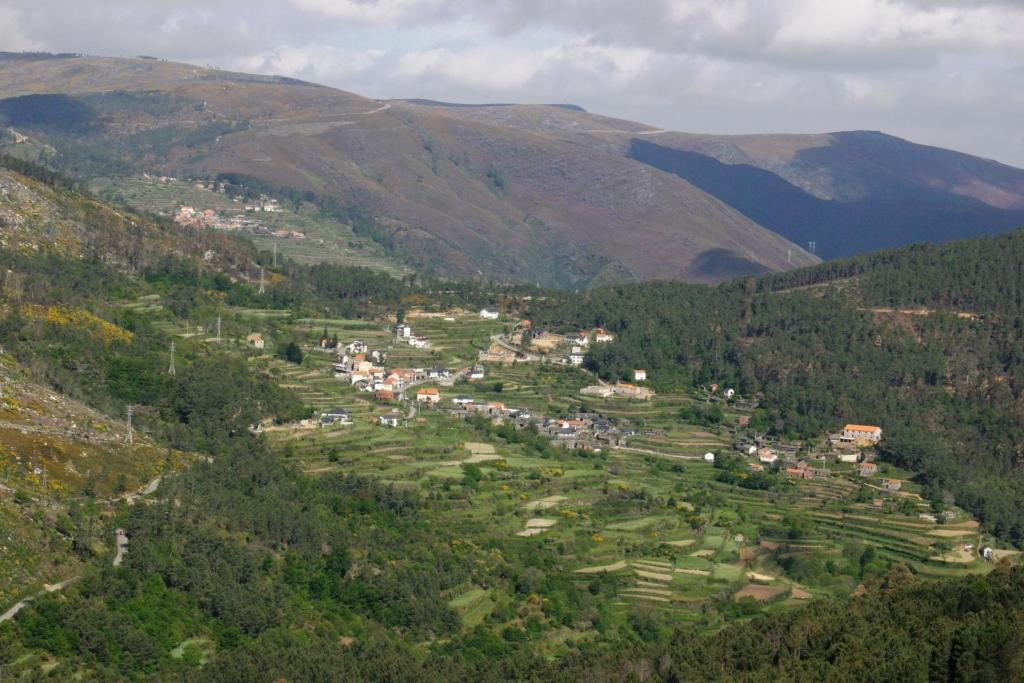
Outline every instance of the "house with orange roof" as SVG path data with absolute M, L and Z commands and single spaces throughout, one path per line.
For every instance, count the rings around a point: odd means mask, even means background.
M 420 403 L 436 404 L 440 402 L 441 398 L 438 388 L 431 387 L 418 390 L 416 398 L 417 402 Z
M 852 443 L 859 445 L 873 445 L 878 443 L 882 437 L 882 428 L 874 425 L 848 424 L 844 426 L 840 441 Z

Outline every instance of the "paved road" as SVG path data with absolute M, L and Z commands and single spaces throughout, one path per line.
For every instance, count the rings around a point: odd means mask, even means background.
M 33 599 L 49 593 L 60 591 L 80 579 L 80 575 L 65 580 L 56 584 L 44 584 L 44 590 L 29 598 L 26 598 L 16 604 L 0 616 L 0 623 L 7 621 L 13 618 Z

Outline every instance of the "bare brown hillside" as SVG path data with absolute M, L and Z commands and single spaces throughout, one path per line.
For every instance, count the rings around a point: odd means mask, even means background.
M 672 278 L 711 282 L 745 274 L 814 263 L 815 258 L 680 177 L 625 157 L 620 138 L 647 128 L 555 106 L 508 109 L 533 124 L 491 117 L 453 116 L 447 108 L 407 102 L 377 102 L 345 92 L 292 80 L 228 73 L 153 60 L 80 57 L 37 60 L 0 58 L 0 115 L 24 140 L 7 146 L 27 149 L 52 148 L 54 163 L 83 175 L 154 171 L 192 178 L 230 172 L 247 174 L 280 185 L 333 198 L 376 217 L 375 237 L 413 265 L 447 274 L 575 286 L 610 280 Z

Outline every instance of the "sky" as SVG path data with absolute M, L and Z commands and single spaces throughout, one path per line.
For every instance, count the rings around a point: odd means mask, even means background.
M 461 102 L 574 103 L 592 111 L 677 130 L 711 133 L 815 132 L 861 129 L 880 130 L 918 142 L 952 148 L 1024 167 L 1024 0 L 172 0 L 0 0 L 0 49 L 69 52 L 117 56 L 147 55 L 228 69 L 298 77 L 377 98 L 418 97 Z

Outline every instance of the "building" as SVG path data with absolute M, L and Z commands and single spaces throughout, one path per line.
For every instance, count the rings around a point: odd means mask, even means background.
M 778 459 L 777 453 L 768 448 L 762 448 L 757 451 L 758 458 L 761 463 L 768 464 L 774 464 Z
M 584 332 L 579 332 L 577 333 L 569 334 L 565 336 L 565 341 L 572 345 L 584 347 L 589 345 L 589 336 Z
M 859 453 L 856 451 L 839 451 L 837 454 L 837 458 L 839 462 L 846 463 L 856 463 L 859 458 Z
M 396 399 L 396 395 L 394 391 L 389 389 L 383 389 L 375 391 L 375 399 L 382 401 L 393 401 Z
M 464 395 L 459 395 L 452 398 L 452 404 L 459 406 L 466 406 L 474 403 L 474 400 L 472 396 Z
M 715 460 L 715 454 L 711 452 L 706 452 L 703 457 L 704 461 L 713 463 Z
M 481 319 L 492 320 L 497 320 L 500 314 L 497 310 L 490 308 L 484 308 L 479 312 L 479 316 Z
M 732 399 L 735 395 L 736 394 L 735 390 L 731 388 L 727 388 L 723 393 L 724 397 L 727 399 Z
M 392 412 L 379 416 L 378 421 L 380 425 L 395 428 L 399 427 L 403 419 L 403 415 L 400 413 Z
M 634 381 L 647 381 L 647 372 L 643 369 L 634 369 Z
M 398 324 L 395 328 L 395 333 L 397 337 L 404 338 L 409 338 L 412 334 L 412 329 L 410 325 L 404 324 Z
M 608 332 L 602 328 L 597 328 L 593 331 L 595 343 L 606 343 L 613 342 L 615 338 L 612 333 Z
M 613 387 L 606 385 L 591 385 L 581 389 L 579 393 L 588 396 L 594 396 L 600 398 L 608 398 L 612 396 L 615 391 Z
M 841 441 L 862 445 L 872 445 L 877 443 L 881 440 L 882 434 L 882 430 L 880 427 L 871 425 L 847 424 L 844 428 L 841 437 Z
M 408 338 L 409 345 L 415 348 L 430 348 L 431 344 L 429 340 L 426 337 L 414 335 Z
M 869 462 L 865 462 L 860 464 L 859 471 L 859 475 L 862 477 L 869 477 L 874 476 L 877 472 L 877 464 Z
M 252 333 L 246 337 L 246 342 L 250 347 L 258 349 L 263 349 L 265 346 L 265 341 L 260 333 Z
M 569 354 L 569 359 L 570 365 L 575 366 L 580 366 L 584 363 L 585 359 L 585 355 L 581 352 L 573 352 Z
M 894 492 L 900 490 L 903 482 L 901 480 L 891 479 L 882 479 L 881 484 L 882 488 L 888 491 Z
M 320 422 L 322 426 L 330 425 L 338 423 L 343 424 L 351 424 L 351 419 L 349 411 L 344 408 L 339 407 L 326 410 L 321 413 Z
M 441 397 L 437 388 L 431 387 L 418 390 L 416 398 L 418 403 L 423 403 L 436 404 L 440 402 Z
M 474 365 L 471 369 L 467 375 L 468 379 L 472 380 L 476 380 L 483 379 L 485 375 L 485 371 L 483 365 Z

